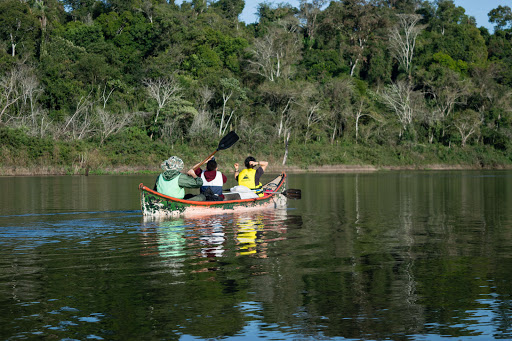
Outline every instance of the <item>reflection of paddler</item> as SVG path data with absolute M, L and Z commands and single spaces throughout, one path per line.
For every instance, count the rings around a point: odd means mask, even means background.
M 165 257 L 178 257 L 186 255 L 184 251 L 186 244 L 185 234 L 186 230 L 184 221 L 180 219 L 181 220 L 165 221 L 160 223 L 160 227 L 157 228 L 158 242 L 158 248 L 160 256 Z
M 223 230 L 224 226 L 218 222 L 210 224 L 212 225 L 208 227 L 203 235 L 199 238 L 202 244 L 206 246 L 201 249 L 201 254 L 205 257 L 220 257 L 223 255 L 224 251 L 223 243 L 225 242 L 225 234 Z
M 262 224 L 261 220 L 255 220 L 248 218 L 243 218 L 237 223 L 238 229 L 236 238 L 239 244 L 240 255 L 245 255 L 252 254 L 256 253 L 256 246 L 258 229 Z

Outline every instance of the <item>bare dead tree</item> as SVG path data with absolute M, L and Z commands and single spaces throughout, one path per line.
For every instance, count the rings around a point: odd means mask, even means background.
M 285 165 L 287 160 L 288 154 L 289 141 L 291 133 L 292 132 L 288 131 L 287 136 L 285 138 L 285 151 L 282 163 L 283 167 Z
M 202 110 L 206 110 L 209 102 L 213 99 L 215 92 L 215 91 L 211 89 L 207 86 L 204 86 L 200 88 L 198 92 L 200 97 L 200 109 Z
M 189 135 L 192 136 L 196 136 L 196 137 L 200 136 L 204 133 L 205 134 L 210 135 L 216 131 L 216 128 L 212 116 L 213 116 L 210 111 L 200 109 L 197 115 L 195 115 L 189 130 Z
M 306 129 L 305 142 L 307 142 L 311 137 L 311 127 L 317 123 L 322 121 L 324 117 L 323 113 L 321 109 L 321 105 L 320 102 L 310 102 L 309 104 L 306 109 L 307 109 L 306 119 Z
M 74 113 L 65 120 L 64 123 L 56 127 L 54 134 L 55 138 L 66 137 L 73 140 L 79 140 L 89 136 L 94 131 L 91 114 L 93 103 L 90 98 L 91 94 L 90 92 L 87 96 L 83 96 L 79 99 Z
M 311 137 L 311 128 L 316 124 L 320 122 L 324 119 L 325 115 L 324 111 L 321 105 L 321 101 L 318 99 L 323 97 L 318 90 L 318 89 L 309 84 L 305 83 L 300 86 L 300 92 L 298 98 L 297 103 L 302 113 L 304 119 L 302 120 L 306 125 L 306 133 L 304 139 L 305 144 Z
M 384 104 L 393 111 L 396 115 L 400 124 L 405 131 L 413 122 L 415 111 L 415 107 L 418 106 L 418 102 L 422 97 L 419 93 L 414 91 L 410 82 L 401 80 L 388 86 L 380 93 L 380 97 Z
M 282 27 L 273 26 L 265 36 L 257 39 L 249 50 L 252 56 L 248 60 L 250 68 L 248 72 L 258 74 L 273 82 L 280 78 L 285 78 L 290 76 L 292 72 L 291 67 L 300 57 L 301 40 L 296 31 L 286 29 Z
M 39 97 L 43 90 L 40 86 L 39 81 L 31 69 L 26 69 L 22 74 L 19 80 L 19 85 L 21 90 L 23 107 L 20 111 L 20 116 L 26 116 L 24 111 L 28 106 L 29 116 L 32 122 L 32 126 L 37 126 L 38 117 L 42 112 L 46 112 L 42 110 L 38 110 L 38 106 L 37 101 Z
M 32 68 L 24 64 L 19 64 L 8 72 L 5 76 L 0 79 L 0 102 L 2 110 L 0 117 L 0 121 L 15 127 L 22 128 L 27 128 L 29 134 L 43 136 L 51 123 L 47 110 L 43 110 L 38 102 L 38 99 L 43 90 Z
M 227 106 L 227 104 L 230 99 L 233 95 L 235 90 L 233 88 L 229 88 L 223 87 L 222 93 L 223 103 L 222 108 L 221 121 L 219 129 L 219 136 L 220 136 L 224 133 L 223 130 L 223 126 L 225 121 Z M 234 113 L 234 110 L 231 110 L 229 117 L 229 118 L 226 123 L 226 127 L 227 125 L 231 119 Z
M 19 90 L 19 82 L 22 77 L 22 72 L 20 68 L 16 67 L 6 73 L 7 74 L 0 79 L 0 122 L 5 122 L 4 117 L 10 107 L 12 106 L 22 98 L 22 94 Z
M 285 105 L 281 108 L 279 117 L 278 134 L 278 138 L 282 135 L 284 131 L 289 130 L 286 128 L 290 126 L 289 125 L 291 119 L 291 115 L 289 115 L 289 110 L 292 103 L 294 103 L 294 99 L 295 98 L 292 97 L 288 98 Z
M 367 111 L 366 113 L 367 107 L 366 103 L 365 103 L 364 99 L 360 98 L 357 108 L 354 113 L 355 123 L 355 140 L 356 144 L 358 143 L 359 131 L 359 122 L 362 117 L 367 116 L 371 116 Z
M 213 115 L 209 109 L 209 103 L 213 98 L 215 94 L 215 91 L 207 86 L 202 86 L 198 91 L 199 98 L 198 100 L 199 106 L 197 115 L 194 116 L 192 123 L 189 130 L 189 135 L 195 137 L 199 137 L 203 134 L 210 135 L 216 131 L 216 128 L 214 120 Z
M 143 83 L 150 98 L 151 98 L 157 102 L 157 108 L 155 117 L 154 122 L 156 125 L 161 110 L 174 101 L 180 100 L 182 96 L 181 94 L 182 88 L 177 80 L 172 76 L 171 77 L 154 79 L 147 79 L 143 80 Z M 153 132 L 150 137 L 153 138 Z
M 256 40 L 253 47 L 250 51 L 253 55 L 251 59 L 248 60 L 251 67 L 250 72 L 258 74 L 271 81 L 274 81 L 281 76 L 281 72 L 283 52 L 274 46 L 277 45 L 274 35 L 267 35 L 262 38 Z
M 106 83 L 103 87 L 102 91 L 101 88 L 101 84 L 99 87 L 98 85 L 98 90 L 101 91 L 100 99 L 102 102 L 102 106 L 104 110 L 111 96 L 115 90 L 115 87 L 111 87 L 108 91 L 107 89 L 107 85 Z
M 438 124 L 443 124 L 453 112 L 456 105 L 465 104 L 467 101 L 468 96 L 470 92 L 470 85 L 468 81 L 455 79 L 447 79 L 449 80 L 444 80 L 438 84 L 430 83 L 430 88 L 429 93 L 432 97 L 432 109 L 425 111 L 424 120 L 429 127 L 429 142 L 433 144 L 434 132 L 432 127 Z M 444 126 L 443 128 L 443 135 L 444 133 Z
M 39 106 L 36 106 L 32 111 L 30 116 L 21 116 L 19 120 L 13 125 L 18 128 L 23 128 L 27 129 L 27 133 L 33 136 L 37 136 L 41 138 L 46 137 L 49 131 L 51 131 L 53 120 L 49 116 L 47 110 L 43 109 Z
M 421 15 L 411 14 L 397 14 L 398 19 L 398 23 L 390 29 L 390 34 L 389 38 L 390 46 L 390 50 L 394 58 L 396 58 L 404 69 L 410 78 L 411 77 L 412 63 L 417 36 L 421 33 L 425 26 L 418 24 L 422 17 Z
M 331 131 L 331 144 L 333 144 L 337 134 L 342 135 L 343 133 L 343 123 L 346 122 L 345 117 L 351 115 L 346 115 L 347 109 L 351 107 L 350 102 L 354 92 L 354 86 L 352 78 L 346 78 L 344 79 L 332 79 L 326 86 L 325 95 L 328 99 L 329 109 L 328 113 L 329 117 L 328 121 L 328 127 Z
M 243 102 L 247 100 L 246 91 L 240 84 L 238 80 L 234 78 L 224 78 L 220 80 L 223 101 L 221 117 L 220 125 L 219 130 L 219 136 L 224 135 L 232 119 L 234 114 Z M 230 103 L 228 106 L 228 102 Z
M 454 126 L 458 131 L 461 137 L 461 146 L 464 148 L 470 136 L 478 132 L 481 125 L 483 121 L 483 118 L 481 114 L 471 109 L 467 109 L 458 115 L 453 121 Z
M 150 0 L 143 0 L 140 6 L 139 10 L 143 12 L 147 17 L 151 24 L 153 24 L 154 8 L 153 2 Z
M 130 122 L 134 115 L 133 113 L 128 111 L 120 114 L 121 115 L 115 115 L 108 111 L 103 108 L 96 108 L 95 112 L 100 134 L 100 144 L 103 144 L 104 142 L 110 135 L 119 133 L 121 130 L 123 128 Z

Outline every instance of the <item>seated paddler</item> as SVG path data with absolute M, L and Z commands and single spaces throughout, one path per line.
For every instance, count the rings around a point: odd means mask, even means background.
M 204 196 L 200 195 L 195 196 L 190 194 L 185 195 L 185 188 L 200 188 L 203 184 L 203 180 L 195 174 L 194 168 L 200 164 L 197 164 L 185 174 L 181 172 L 184 167 L 184 163 L 178 156 L 171 156 L 169 159 L 162 162 L 161 167 L 163 171 L 158 177 L 155 184 L 154 190 L 160 193 L 174 198 L 198 201 L 204 200 Z
M 247 187 L 257 194 L 259 197 L 263 196 L 262 183 L 261 185 L 260 178 L 264 173 L 268 165 L 268 161 L 256 161 L 255 157 L 250 156 L 246 158 L 244 163 L 246 168 L 239 172 L 239 164 L 237 163 L 234 164 L 235 172 L 235 178 L 238 182 L 239 185 Z
M 223 193 L 223 186 L 227 181 L 227 177 L 222 173 L 218 170 L 218 164 L 213 156 L 206 164 L 206 170 L 203 171 L 200 167 L 196 169 L 195 174 L 203 180 L 203 184 L 200 188 L 200 193 L 205 196 L 205 200 L 215 200 L 215 201 L 224 199 Z

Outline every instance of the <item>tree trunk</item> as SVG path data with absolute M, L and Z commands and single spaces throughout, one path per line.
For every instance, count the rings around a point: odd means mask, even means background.
M 288 132 L 285 142 L 285 152 L 284 154 L 283 161 L 282 165 L 284 166 L 286 164 L 288 153 L 289 140 L 290 136 L 290 132 Z
M 334 141 L 337 128 L 337 123 L 335 122 L 331 138 L 331 144 L 334 144 Z

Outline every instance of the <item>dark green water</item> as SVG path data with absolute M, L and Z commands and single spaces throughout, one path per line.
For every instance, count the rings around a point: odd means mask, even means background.
M 140 182 L 152 185 L 155 176 L 24 177 L 0 178 L 0 340 L 254 340 L 487 340 L 512 339 L 512 172 L 445 171 L 441 172 L 391 172 L 360 174 L 329 174 L 289 175 L 288 188 L 302 188 L 302 200 L 289 202 L 288 210 L 265 210 L 250 214 L 213 216 L 208 218 L 155 221 L 141 218 L 137 187 Z

